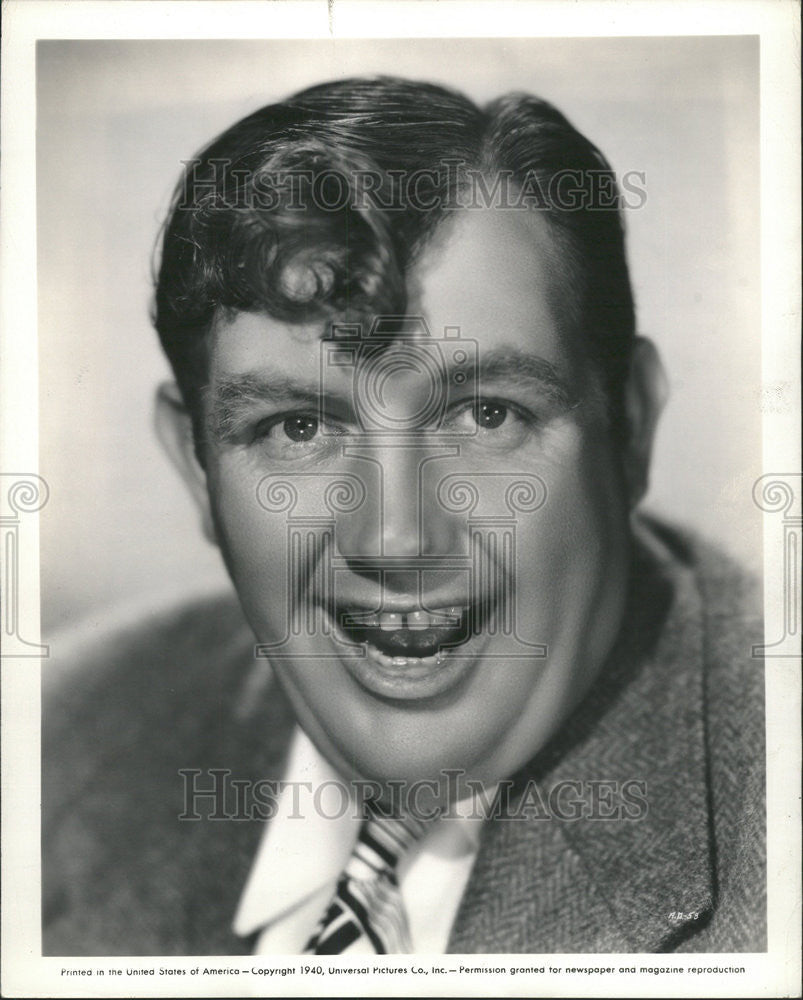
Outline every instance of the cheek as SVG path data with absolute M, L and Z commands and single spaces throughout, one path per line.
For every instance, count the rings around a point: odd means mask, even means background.
M 288 613 L 287 522 L 283 515 L 269 513 L 258 502 L 258 477 L 235 465 L 232 469 L 222 467 L 210 476 L 210 493 L 216 534 L 221 553 L 249 621 L 260 639 L 270 638 L 265 633 L 271 622 L 285 621 Z
M 573 670 L 582 676 L 592 675 L 599 669 L 620 625 L 627 584 L 629 537 L 629 510 L 619 464 L 605 436 L 601 435 L 583 437 L 580 441 L 574 459 L 553 478 L 545 516 L 544 538 L 536 544 L 544 546 L 543 564 L 549 568 L 554 591 L 553 608 L 561 643 L 573 651 Z M 561 622 L 574 630 L 573 636 Z
M 600 672 L 620 628 L 626 592 L 628 557 L 628 512 L 616 463 L 605 440 L 578 440 L 576 450 L 563 452 L 567 459 L 538 469 L 548 487 L 548 498 L 542 509 L 522 524 L 518 535 L 517 604 L 522 640 L 544 644 L 547 656 L 541 659 L 488 670 L 478 701 L 501 727 L 502 736 L 489 759 L 494 774 L 510 773 L 539 751 L 561 726 Z
M 553 564 L 566 575 L 577 574 L 578 581 L 602 571 L 600 563 L 617 565 L 626 547 L 622 544 L 627 535 L 628 507 L 623 475 L 619 462 L 607 436 L 603 431 L 581 433 L 577 430 L 560 461 L 547 466 L 541 472 L 547 488 L 547 499 L 539 515 L 539 523 L 533 530 L 543 537 L 534 544 L 542 544 L 551 551 Z
M 542 508 L 519 525 L 517 541 L 517 589 L 518 617 L 525 629 L 522 639 L 549 644 L 548 663 L 559 665 L 565 681 L 586 680 L 598 670 L 620 625 L 627 583 L 628 549 L 628 508 L 618 463 L 604 435 L 578 435 L 561 451 L 561 460 L 544 463 L 538 471 L 547 487 L 547 498 Z M 556 691 L 562 680 L 554 677 Z

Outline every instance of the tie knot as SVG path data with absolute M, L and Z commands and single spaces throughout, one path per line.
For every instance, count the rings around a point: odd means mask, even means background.
M 375 805 L 369 803 L 352 856 L 346 868 L 346 873 L 349 877 L 364 880 L 377 878 L 384 875 L 395 881 L 395 872 L 400 859 L 409 848 L 423 835 L 425 828 L 422 822 L 410 816 L 387 816 L 381 813 Z

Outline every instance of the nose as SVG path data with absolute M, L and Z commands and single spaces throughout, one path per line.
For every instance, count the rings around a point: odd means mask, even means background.
M 355 446 L 351 449 L 349 472 L 361 478 L 366 490 L 366 501 L 358 509 L 337 522 L 336 543 L 339 554 L 361 571 L 381 569 L 387 572 L 397 568 L 414 569 L 416 559 L 422 558 L 429 565 L 437 564 L 437 557 L 455 556 L 465 550 L 465 526 L 459 518 L 444 509 L 437 499 L 437 485 L 445 473 L 444 462 L 454 451 L 447 446 L 431 444 L 419 439 L 404 441 L 390 439 L 380 443 Z

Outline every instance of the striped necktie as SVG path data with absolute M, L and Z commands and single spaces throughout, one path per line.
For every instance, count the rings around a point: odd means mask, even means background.
M 407 920 L 396 875 L 396 868 L 401 856 L 424 833 L 424 824 L 410 817 L 394 818 L 383 816 L 373 808 L 363 823 L 354 850 L 338 882 L 334 897 L 305 949 L 307 954 L 341 954 L 364 934 L 378 954 L 410 953 L 412 948 Z

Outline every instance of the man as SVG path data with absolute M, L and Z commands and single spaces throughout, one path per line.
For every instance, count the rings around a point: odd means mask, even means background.
M 205 533 L 221 551 L 239 599 L 189 608 L 76 656 L 82 667 L 54 680 L 46 702 L 45 950 L 50 954 L 702 951 L 760 950 L 765 946 L 762 678 L 749 650 L 759 627 L 748 582 L 721 555 L 634 512 L 646 490 L 652 441 L 665 392 L 654 346 L 637 336 L 616 183 L 604 157 L 549 104 L 510 94 L 482 110 L 443 88 L 384 78 L 328 83 L 256 112 L 221 135 L 186 169 L 165 228 L 153 319 L 177 379 L 158 393 L 158 433 L 197 503 Z

